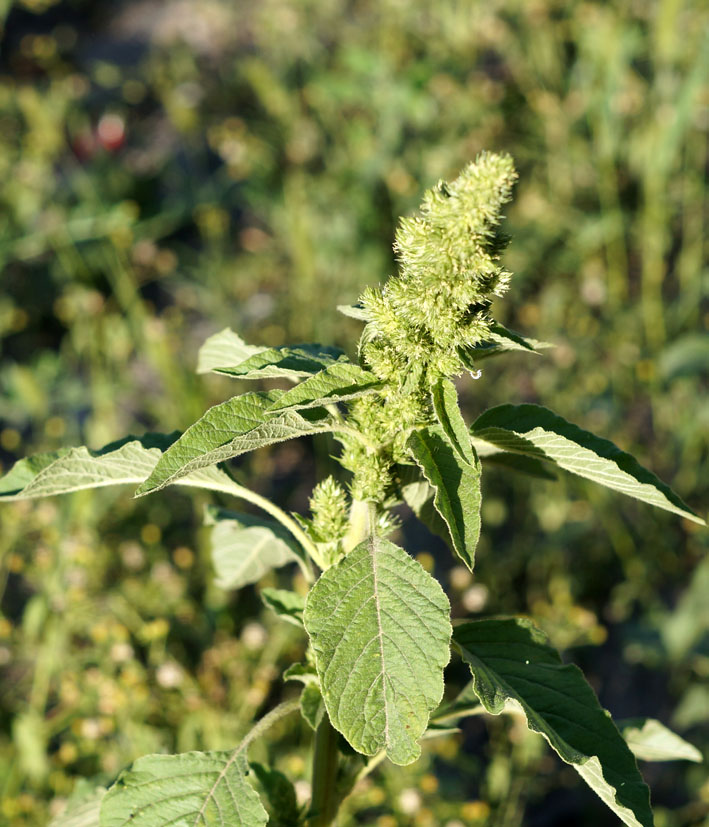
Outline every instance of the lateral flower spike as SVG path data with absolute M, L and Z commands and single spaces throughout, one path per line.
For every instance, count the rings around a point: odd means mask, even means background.
M 394 246 L 399 264 L 399 274 L 392 277 L 380 288 L 366 290 L 360 300 L 370 321 L 362 337 L 361 356 L 382 380 L 396 384 L 414 368 L 425 384 L 432 385 L 443 376 L 458 375 L 470 366 L 461 360 L 460 353 L 482 341 L 489 335 L 492 322 L 489 310 L 493 297 L 506 293 L 511 275 L 500 263 L 500 256 L 508 240 L 499 231 L 502 207 L 511 198 L 511 189 L 517 177 L 511 156 L 505 154 L 481 153 L 452 183 L 440 182 L 426 193 L 417 216 L 401 219 Z

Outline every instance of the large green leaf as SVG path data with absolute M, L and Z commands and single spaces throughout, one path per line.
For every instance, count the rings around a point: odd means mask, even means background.
M 136 491 L 136 497 L 160 489 L 201 468 L 215 464 L 263 446 L 300 436 L 331 430 L 324 411 L 314 411 L 304 415 L 290 410 L 275 414 L 269 412 L 268 408 L 284 395 L 282 390 L 250 393 L 235 397 L 210 409 L 195 423 L 164 453 L 151 475 Z
M 654 719 L 637 718 L 618 722 L 618 727 L 632 752 L 639 759 L 645 761 L 665 761 L 684 760 L 699 762 L 703 761 L 701 752 L 695 747 L 670 730 L 660 722 Z
M 375 391 L 381 387 L 381 383 L 373 373 L 353 364 L 338 362 L 307 379 L 287 392 L 272 404 L 271 410 L 284 410 L 288 408 L 304 409 L 352 399 Z
M 208 338 L 199 350 L 197 373 L 207 373 L 218 368 L 238 365 L 250 357 L 264 350 L 263 347 L 247 345 L 240 337 L 228 327 Z
M 85 489 L 121 484 L 138 484 L 149 476 L 160 459 L 162 452 L 175 442 L 178 432 L 169 435 L 149 434 L 139 437 L 128 437 L 121 441 L 112 443 L 97 451 L 92 451 L 85 447 L 74 448 L 50 454 L 39 454 L 18 461 L 0 480 L 0 501 L 11 501 L 57 495 Z M 215 468 L 203 469 L 181 479 L 180 484 L 208 488 L 233 485 L 231 480 L 222 472 Z
M 502 405 L 488 410 L 476 420 L 471 429 L 472 436 L 498 449 L 549 461 L 570 472 L 665 510 L 676 513 L 697 523 L 704 524 L 704 520 L 694 514 L 670 488 L 628 454 L 612 443 L 574 425 L 544 407 L 532 404 Z
M 563 665 L 557 652 L 547 644 L 545 636 L 527 620 L 513 618 L 465 623 L 454 628 L 454 641 L 472 672 L 475 692 L 489 713 L 496 714 L 512 710 L 524 712 L 530 729 L 543 735 L 560 757 L 575 768 L 586 782 L 624 823 L 633 827 L 650 827 L 653 823 L 648 790 L 638 770 L 635 758 L 608 714 L 601 706 L 580 670 L 575 665 Z
M 450 625 L 448 600 L 439 584 L 401 548 L 379 537 L 369 537 L 339 562 L 323 573 L 308 595 L 304 615 L 305 625 L 313 646 L 324 701 L 332 724 L 357 751 L 371 756 L 383 750 L 395 764 L 409 764 L 420 755 L 417 741 L 426 729 L 430 712 L 439 704 L 443 691 L 443 669 L 449 658 Z
M 237 589 L 257 581 L 270 570 L 294 562 L 301 553 L 298 546 L 281 526 L 273 521 L 210 506 L 206 513 L 206 523 L 211 526 L 211 556 L 216 575 L 216 585 L 224 589 Z
M 100 827 L 164 827 L 169 824 L 184 827 L 258 827 L 267 823 L 268 817 L 256 792 L 245 779 L 248 769 L 245 748 L 239 747 L 236 751 L 214 752 L 192 752 L 175 755 L 150 755 L 140 758 L 127 770 L 122 773 L 103 799 L 100 814 Z
M 347 359 L 344 353 L 340 348 L 317 345 L 299 345 L 270 348 L 259 352 L 237 364 L 232 364 L 211 368 L 214 372 L 244 379 L 286 378 L 297 380 L 311 376 L 331 365 Z
M 432 425 L 412 433 L 407 443 L 412 455 L 435 491 L 434 502 L 436 509 L 447 525 L 453 547 L 457 555 L 472 572 L 474 565 L 474 555 L 480 533 L 480 514 L 481 496 L 480 481 L 481 471 L 479 462 L 473 454 L 474 463 L 467 462 L 448 437 L 440 425 Z

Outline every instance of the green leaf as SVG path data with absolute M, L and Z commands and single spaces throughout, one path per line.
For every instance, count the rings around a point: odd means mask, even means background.
M 237 589 L 257 581 L 270 570 L 295 561 L 300 553 L 299 547 L 281 527 L 273 521 L 210 506 L 206 514 L 206 523 L 211 526 L 211 556 L 216 575 L 215 584 L 222 589 Z
M 449 658 L 450 623 L 448 599 L 438 583 L 400 547 L 378 537 L 370 537 L 322 575 L 308 594 L 304 616 L 305 626 L 312 642 L 321 689 L 331 723 L 358 752 L 371 756 L 383 750 L 394 763 L 402 765 L 412 763 L 421 754 L 417 741 L 426 729 L 430 712 L 439 704 L 443 691 L 443 670 Z
M 459 408 L 457 392 L 454 384 L 448 379 L 442 378 L 434 386 L 431 393 L 433 406 L 436 417 L 448 440 L 455 449 L 462 461 L 473 466 L 477 464 L 477 458 L 472 446 L 469 432 Z
M 267 801 L 269 813 L 268 827 L 297 827 L 300 823 L 300 814 L 298 806 L 296 793 L 293 785 L 285 775 L 277 770 L 267 767 L 255 762 L 250 762 L 250 766 L 263 789 Z
M 496 466 L 541 479 L 555 481 L 558 477 L 545 466 L 544 462 L 529 456 L 493 450 L 485 454 L 478 453 L 484 466 L 490 465 Z M 478 446 L 477 441 L 473 438 L 473 445 L 477 451 Z M 490 447 L 486 442 L 481 444 Z
M 434 505 L 435 490 L 423 476 L 419 466 L 400 466 L 400 488 L 403 499 L 419 520 L 434 534 L 444 540 L 454 552 L 447 524 L 442 518 Z
M 136 491 L 136 497 L 161 489 L 198 469 L 213 465 L 260 447 L 304 435 L 331 430 L 323 411 L 311 412 L 306 417 L 294 411 L 286 411 L 276 415 L 268 412 L 268 408 L 284 394 L 282 390 L 264 392 L 246 393 L 211 408 L 178 439 L 163 455 L 150 476 Z
M 618 727 L 632 752 L 639 759 L 645 761 L 663 761 L 686 760 L 700 763 L 703 759 L 701 752 L 695 747 L 670 730 L 660 722 L 654 719 L 637 718 L 618 722 Z
M 151 473 L 163 450 L 173 442 L 178 434 L 171 435 L 149 434 L 139 437 L 130 436 L 118 442 L 112 443 L 97 451 L 92 451 L 85 447 L 74 448 L 54 453 L 37 455 L 20 460 L 0 480 L 0 500 L 17 500 L 56 495 L 84 489 L 109 485 L 141 482 Z
M 461 349 L 460 355 L 464 363 L 470 369 L 474 369 L 476 363 L 482 359 L 512 351 L 519 351 L 537 353 L 545 349 L 553 347 L 551 343 L 544 342 L 522 336 L 496 322 L 491 325 L 490 333 L 486 340 L 472 347 Z
M 263 603 L 280 617 L 284 620 L 303 628 L 303 613 L 305 602 L 305 598 L 294 591 L 271 588 L 262 588 L 260 593 Z
M 220 752 L 191 752 L 175 755 L 150 755 L 140 758 L 127 770 L 122 773 L 103 799 L 100 814 L 100 827 L 162 827 L 166 825 L 201 825 L 205 827 L 260 827 L 268 822 L 268 817 L 256 792 L 245 779 L 248 769 L 245 746 L 246 741 L 237 750 Z
M 439 425 L 432 425 L 412 433 L 407 443 L 413 457 L 421 468 L 427 480 L 435 490 L 434 505 L 447 525 L 454 551 L 472 572 L 474 565 L 474 555 L 480 533 L 480 515 L 481 497 L 480 480 L 481 472 L 479 460 L 472 464 L 463 459 L 459 449 L 455 448 Z
M 368 322 L 372 320 L 367 310 L 359 304 L 355 305 L 338 305 L 337 310 L 345 316 L 358 320 Z
M 316 730 L 322 720 L 325 710 L 324 704 L 320 688 L 317 681 L 312 681 L 305 684 L 300 696 L 300 707 L 302 716 L 312 729 Z
M 431 724 L 440 725 L 449 722 L 453 722 L 465 717 L 479 713 L 483 709 L 475 692 L 473 680 L 466 685 L 452 701 L 442 704 L 431 717 Z
M 653 822 L 648 789 L 639 773 L 635 759 L 607 712 L 600 706 L 593 691 L 578 668 L 572 665 L 563 665 L 557 652 L 547 644 L 545 636 L 527 620 L 512 618 L 497 620 L 484 620 L 462 624 L 454 629 L 454 641 L 472 672 L 475 691 L 487 711 L 495 715 L 508 711 L 523 711 L 530 729 L 543 735 L 562 760 L 572 765 L 586 782 L 624 823 L 633 827 L 651 827 Z
M 285 393 L 271 405 L 270 410 L 275 411 L 290 408 L 304 409 L 349 400 L 377 390 L 383 385 L 373 373 L 353 364 L 338 362 L 316 374 Z
M 299 345 L 270 348 L 256 353 L 238 364 L 228 363 L 224 366 L 211 368 L 214 372 L 244 379 L 286 378 L 298 380 L 312 375 L 331 365 L 347 359 L 344 353 L 340 348 L 317 345 Z
M 197 373 L 207 373 L 219 368 L 232 365 L 237 365 L 254 355 L 263 351 L 263 347 L 247 345 L 240 337 L 229 328 L 227 328 L 208 338 L 199 350 Z
M 682 516 L 703 525 L 705 521 L 694 514 L 670 488 L 628 454 L 612 443 L 574 425 L 544 407 L 532 404 L 498 406 L 483 413 L 472 426 L 471 433 L 474 438 L 488 443 L 498 449 L 549 461 L 563 469 L 647 503 Z
M 102 800 L 106 792 L 106 787 L 99 787 L 87 789 L 80 782 L 69 800 L 65 809 L 61 814 L 54 817 L 49 823 L 49 827 L 99 827 L 100 809 Z

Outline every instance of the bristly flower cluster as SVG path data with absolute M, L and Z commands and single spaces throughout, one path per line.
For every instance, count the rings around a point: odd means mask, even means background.
M 502 295 L 507 289 L 511 274 L 500 265 L 500 255 L 508 240 L 498 231 L 502 206 L 511 198 L 511 189 L 517 177 L 511 157 L 505 154 L 483 153 L 451 183 L 440 182 L 426 193 L 418 216 L 402 219 L 396 235 L 395 249 L 400 267 L 399 275 L 390 278 L 382 288 L 366 290 L 361 299 L 369 323 L 365 329 L 361 347 L 361 357 L 381 379 L 393 385 L 430 386 L 441 377 L 461 374 L 471 363 L 461 359 L 465 351 L 485 339 L 490 330 L 489 308 L 493 297 Z

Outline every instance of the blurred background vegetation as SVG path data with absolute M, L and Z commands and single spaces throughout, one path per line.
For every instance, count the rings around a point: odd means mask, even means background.
M 516 280 L 495 315 L 513 329 L 557 344 L 548 356 L 486 362 L 482 380 L 461 383 L 468 418 L 500 401 L 536 401 L 630 449 L 701 512 L 709 499 L 708 266 L 709 11 L 701 0 L 437 0 L 133 0 L 0 0 L 0 458 L 5 471 L 19 456 L 72 443 L 97 447 L 132 431 L 183 429 L 209 406 L 240 390 L 227 380 L 193 375 L 198 345 L 227 324 L 253 344 L 316 340 L 352 348 L 360 328 L 333 309 L 393 272 L 391 241 L 398 216 L 414 210 L 425 187 L 455 172 L 482 149 L 507 150 L 515 157 L 521 178 L 505 225 L 513 240 L 505 259 Z M 45 825 L 82 777 L 107 783 L 132 759 L 147 752 L 228 747 L 283 693 L 279 670 L 303 654 L 303 638 L 262 611 L 256 588 L 228 594 L 213 586 L 202 510 L 210 497 L 170 491 L 135 503 L 127 491 L 106 490 L 0 508 L 0 824 Z M 556 645 L 583 668 L 614 717 L 656 716 L 709 754 L 709 541 L 706 530 L 570 479 L 541 483 L 490 472 L 485 476 L 484 529 L 475 577 L 449 565 L 433 538 L 404 522 L 405 543 L 450 589 L 456 615 L 522 611 L 538 618 Z M 422 762 L 405 770 L 384 767 L 351 798 L 343 825 L 600 825 L 617 823 L 588 790 L 514 721 L 470 719 L 459 735 L 428 742 Z M 241 479 L 299 511 L 334 446 L 319 442 L 263 451 L 240 463 Z M 705 765 L 644 765 L 661 827 L 709 824 L 709 786 Z M 270 757 L 307 794 L 307 729 L 288 720 L 254 759 Z M 453 664 L 451 684 L 465 679 Z

